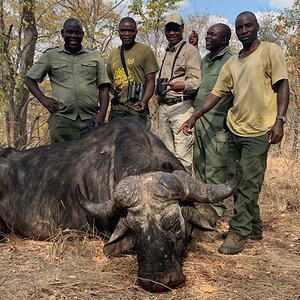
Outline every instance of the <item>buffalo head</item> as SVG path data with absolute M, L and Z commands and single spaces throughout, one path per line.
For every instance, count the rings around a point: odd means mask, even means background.
M 117 184 L 112 197 L 110 201 L 100 204 L 89 201 L 78 185 L 78 197 L 81 204 L 93 217 L 104 218 L 115 215 L 118 210 L 120 217 L 118 224 L 104 248 L 104 253 L 108 256 L 117 255 L 134 247 L 137 253 L 138 267 L 138 283 L 142 288 L 154 292 L 160 292 L 177 286 L 186 280 L 182 270 L 181 265 L 191 227 L 211 229 L 211 224 L 215 222 L 209 219 L 210 207 L 207 203 L 212 203 L 226 198 L 232 194 L 238 185 L 242 177 L 241 165 L 237 165 L 236 175 L 227 183 L 218 185 L 204 184 L 193 178 L 186 171 L 176 170 L 171 173 L 163 172 L 156 172 L 126 177 Z

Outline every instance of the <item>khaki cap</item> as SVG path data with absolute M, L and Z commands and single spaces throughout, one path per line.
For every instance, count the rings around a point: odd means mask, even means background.
M 164 24 L 166 25 L 170 23 L 174 23 L 180 25 L 184 24 L 182 17 L 177 13 L 172 13 L 168 15 L 167 15 L 164 20 Z

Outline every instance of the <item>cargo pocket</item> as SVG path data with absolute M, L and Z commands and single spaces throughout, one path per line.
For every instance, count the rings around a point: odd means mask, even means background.
M 223 157 L 227 156 L 228 148 L 228 137 L 229 133 L 224 130 L 221 131 L 216 133 L 215 137 L 216 145 L 216 152 Z
M 79 73 L 82 77 L 90 81 L 93 81 L 97 79 L 97 63 L 95 62 L 84 62 L 86 63 L 81 63 L 81 69 Z
M 58 64 L 52 65 L 52 74 L 55 79 L 59 81 L 63 81 L 67 79 L 68 69 L 68 64 L 66 63 L 62 64 Z

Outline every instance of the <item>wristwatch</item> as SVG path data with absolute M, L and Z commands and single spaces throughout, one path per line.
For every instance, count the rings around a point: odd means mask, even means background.
M 276 119 L 280 120 L 283 124 L 286 123 L 287 119 L 287 117 L 282 115 L 280 115 L 276 117 L 278 118 Z

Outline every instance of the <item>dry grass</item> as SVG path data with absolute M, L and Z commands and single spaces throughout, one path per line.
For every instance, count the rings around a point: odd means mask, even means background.
M 135 285 L 136 273 L 136 259 L 134 255 L 110 259 L 102 255 L 103 241 L 97 238 L 71 231 L 55 237 L 50 242 L 42 242 L 27 240 L 11 235 L 7 243 L 0 244 L 0 299 L 16 300 L 35 299 L 61 300 L 66 299 L 153 299 L 157 300 L 164 299 L 227 299 L 247 299 L 289 300 L 300 299 L 300 185 L 300 162 L 281 158 L 270 158 L 265 183 L 260 197 L 263 219 L 265 228 L 263 240 L 258 242 L 249 242 L 242 254 L 234 256 L 223 256 L 216 252 L 222 241 L 219 234 L 227 228 L 227 222 L 231 213 L 230 209 L 225 217 L 220 221 L 217 231 L 217 236 L 214 242 L 198 242 L 190 245 L 183 267 L 187 279 L 184 286 L 166 293 L 158 294 L 152 294 L 144 291 Z M 231 206 L 230 199 L 227 204 Z

